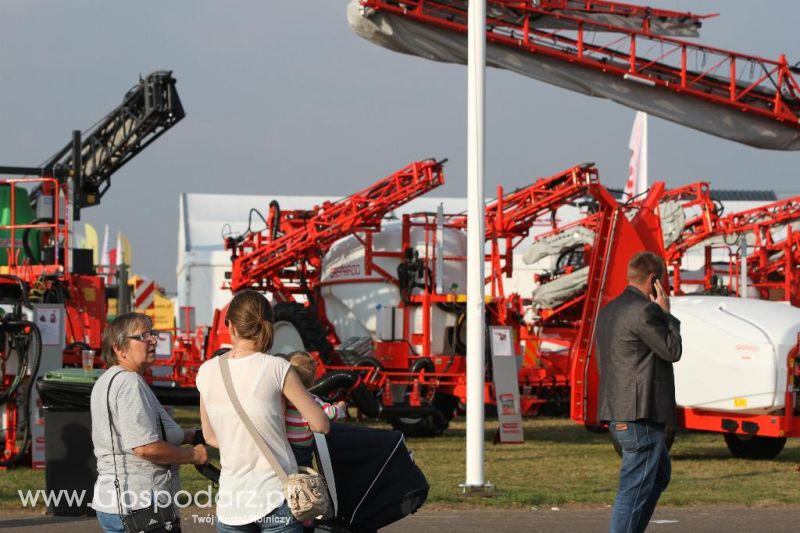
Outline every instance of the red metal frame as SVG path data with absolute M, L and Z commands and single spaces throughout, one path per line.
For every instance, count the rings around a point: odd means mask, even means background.
M 331 202 L 307 212 L 284 213 L 279 217 L 274 205 L 270 215 L 271 227 L 260 233 L 251 234 L 235 246 L 236 254 L 229 288 L 253 287 L 271 292 L 280 300 L 290 300 L 300 292 L 299 273 L 303 276 L 303 294 L 313 294 L 324 285 L 338 281 L 321 282 L 319 278 L 320 258 L 333 242 L 351 233 L 360 241 L 365 247 L 365 275 L 377 275 L 396 286 L 399 282 L 394 274 L 385 271 L 375 262 L 375 258 L 390 257 L 402 260 L 404 250 L 410 247 L 411 228 L 423 228 L 425 248 L 424 261 L 435 275 L 437 226 L 434 215 L 421 213 L 403 216 L 402 243 L 398 251 L 380 252 L 372 249 L 372 233 L 379 230 L 382 216 L 391 209 L 427 191 L 442 182 L 439 164 L 427 160 L 405 168 L 370 188 L 338 202 Z M 521 329 L 517 340 L 529 337 L 521 324 L 522 300 L 518 295 L 504 295 L 502 276 L 512 274 L 512 252 L 528 234 L 537 219 L 565 204 L 595 191 L 604 198 L 611 198 L 599 184 L 596 169 L 590 165 L 579 165 L 507 195 L 499 188 L 497 200 L 486 207 L 486 238 L 491 244 L 491 251 L 485 258 L 493 267 L 486 281 L 492 286 L 487 308 L 492 324 L 511 324 Z M 463 302 L 463 295 L 437 294 L 427 278 L 424 287 L 401 306 L 405 317 L 405 337 L 410 343 L 423 346 L 419 354 L 411 354 L 407 342 L 377 342 L 375 356 L 386 368 L 379 373 L 383 378 L 367 380 L 371 387 L 388 389 L 388 385 L 408 385 L 412 392 L 422 385 L 431 395 L 436 390 L 456 395 L 465 395 L 464 380 L 465 362 L 463 354 L 447 355 L 432 353 L 430 313 L 433 305 Z M 216 313 L 206 349 L 207 353 L 217 348 L 228 336 L 221 323 L 222 311 Z M 424 374 L 408 372 L 411 364 L 421 357 L 430 357 L 434 362 L 436 372 Z M 411 310 L 422 305 L 422 333 L 411 335 L 409 327 Z M 445 215 L 444 228 L 466 229 L 465 215 Z M 528 409 L 535 410 L 542 401 L 530 393 L 523 400 Z M 326 323 L 320 297 L 315 299 L 320 317 Z M 466 261 L 465 257 L 445 256 L 444 261 Z M 487 384 L 487 401 L 495 400 Z M 327 369 L 334 370 L 347 367 L 327 365 Z M 275 226 L 281 235 L 273 239 Z
M 11 397 L 4 405 L 0 405 L 5 414 L 5 421 L 4 436 L 1 460 L 6 460 L 17 455 L 21 451 L 18 446 L 17 442 L 18 412 L 18 406 L 15 398 Z M 15 378 L 15 376 L 6 375 L 5 370 L 5 360 L 2 360 L 3 369 L 2 376 L 0 383 L 0 390 L 7 390 L 11 385 Z M 0 470 L 5 469 L 0 466 Z
M 587 2 L 563 11 L 564 2 L 522 2 L 510 0 L 489 0 L 487 4 L 486 37 L 488 43 L 564 61 L 612 76 L 637 79 L 669 91 L 731 108 L 754 117 L 758 116 L 776 121 L 789 128 L 800 129 L 800 87 L 784 54 L 776 61 L 656 35 L 650 31 L 645 14 L 650 8 L 640 7 L 630 13 L 644 16 L 644 28 L 633 29 L 596 21 L 582 14 L 624 9 L 625 5 L 612 2 Z M 443 0 L 361 0 L 361 5 L 370 9 L 408 18 L 423 24 L 463 35 L 467 34 L 467 1 L 450 2 Z M 567 37 L 562 30 L 541 29 L 543 18 L 552 20 L 576 35 Z M 664 12 L 669 16 L 703 18 L 689 13 Z M 702 59 L 700 67 L 692 69 L 689 65 L 691 56 Z M 747 83 L 738 81 L 746 67 L 752 75 Z M 710 59 L 711 67 L 705 68 Z
M 181 387 L 194 388 L 196 375 L 199 368 L 206 360 L 203 349 L 207 330 L 207 326 L 199 326 L 193 331 L 182 331 L 177 328 L 169 332 L 172 336 L 172 344 L 171 355 L 169 359 L 156 360 L 151 366 L 150 371 L 146 377 L 150 381 L 170 381 Z M 168 375 L 153 376 L 152 367 L 166 367 L 172 369 Z
M 486 240 L 490 243 L 490 251 L 484 259 L 493 267 L 485 282 L 491 286 L 486 307 L 489 323 L 496 325 L 512 325 L 517 332 L 516 347 L 520 352 L 520 341 L 536 342 L 522 321 L 523 301 L 517 294 L 505 295 L 501 279 L 512 274 L 512 252 L 528 235 L 536 221 L 555 212 L 559 207 L 588 195 L 594 195 L 611 207 L 617 204 L 599 183 L 597 170 L 591 165 L 579 165 L 545 179 L 540 179 L 525 188 L 506 194 L 499 188 L 497 199 L 485 207 Z M 432 353 L 430 343 L 433 333 L 429 319 L 432 307 L 438 304 L 464 303 L 464 295 L 437 294 L 426 278 L 425 286 L 406 303 L 401 305 L 404 314 L 405 336 L 411 343 L 423 346 L 419 354 L 410 356 L 407 343 L 377 341 L 375 355 L 392 375 L 392 384 L 412 384 L 417 375 L 406 371 L 419 357 L 432 358 L 437 372 L 427 374 L 438 379 L 438 391 L 465 399 L 464 373 L 466 369 L 464 354 L 446 355 Z M 557 390 L 562 392 L 565 399 L 568 382 L 568 363 L 562 364 L 560 372 L 549 368 L 524 367 L 519 373 L 523 411 L 530 415 L 536 414 L 540 405 Z M 426 242 L 425 263 L 435 270 L 436 262 L 436 221 L 433 215 L 423 213 L 403 216 L 403 249 L 409 248 L 412 228 L 423 228 Z M 412 336 L 408 330 L 413 308 L 422 306 L 422 332 Z M 466 229 L 467 219 L 465 215 L 444 215 L 443 228 Z M 403 257 L 399 252 L 366 253 L 367 257 Z M 495 403 L 491 383 L 486 383 L 486 403 Z M 391 283 L 399 283 L 395 277 L 383 272 L 382 277 Z M 445 261 L 466 261 L 466 257 L 446 256 Z
M 562 351 L 554 353 L 541 352 L 537 354 L 543 368 L 525 368 L 521 374 L 525 384 L 547 385 L 548 381 L 570 388 L 571 418 L 585 424 L 596 424 L 598 378 L 593 344 L 595 319 L 600 308 L 622 291 L 627 284 L 626 267 L 628 260 L 637 252 L 644 250 L 661 251 L 660 236 L 660 221 L 657 214 L 658 198 L 663 192 L 663 183 L 654 186 L 646 200 L 635 206 L 620 206 L 606 190 L 598 185 L 589 189 L 598 205 L 598 212 L 583 219 L 556 229 L 554 234 L 581 224 L 594 232 L 594 242 L 585 253 L 589 274 L 585 291 L 555 309 L 541 310 L 531 335 L 537 345 L 547 341 L 568 349 L 568 356 Z M 624 213 L 631 209 L 637 209 L 630 222 Z
M 315 279 L 323 254 L 335 242 L 346 235 L 358 232 L 370 233 L 380 230 L 382 218 L 385 214 L 444 183 L 441 163 L 431 160 L 414 162 L 364 190 L 336 202 L 326 202 L 307 211 L 284 212 L 276 227 L 276 218 L 270 218 L 271 227 L 266 230 L 249 234 L 239 243 L 225 243 L 228 249 L 232 248 L 235 255 L 229 288 L 235 292 L 247 287 L 275 293 L 281 299 L 294 300 L 294 296 L 315 290 L 308 283 Z
M 711 200 L 707 184 L 699 183 L 666 192 L 662 183 L 655 184 L 642 201 L 621 205 L 599 184 L 596 170 L 590 166 L 578 166 L 508 195 L 499 190 L 497 199 L 486 207 L 486 238 L 491 245 L 485 260 L 493 265 L 486 281 L 492 288 L 486 307 L 491 324 L 512 324 L 529 347 L 528 357 L 537 364 L 525 364 L 519 375 L 523 402 L 528 414 L 535 414 L 544 397 L 569 393 L 572 419 L 588 425 L 596 424 L 598 376 L 593 343 L 595 317 L 600 308 L 622 291 L 627 284 L 626 262 L 638 251 L 649 250 L 666 255 L 661 238 L 659 203 L 666 198 L 679 201 L 685 209 L 699 208 L 700 214 L 688 220 L 677 248 L 704 239 L 716 231 L 758 227 L 766 219 L 787 221 L 796 215 L 791 201 L 722 218 Z M 595 231 L 595 242 L 585 250 L 590 274 L 585 293 L 543 315 L 532 330 L 521 323 L 523 303 L 518 295 L 505 296 L 501 277 L 511 274 L 511 251 L 522 242 L 535 222 L 544 215 L 555 213 L 559 207 L 585 196 L 593 197 L 599 209 L 582 220 L 554 228 L 554 233 L 581 224 Z M 406 341 L 377 342 L 375 355 L 385 368 L 359 367 L 364 381 L 373 391 L 379 391 L 387 406 L 392 402 L 391 386 L 403 385 L 409 393 L 405 396 L 412 407 L 432 398 L 435 391 L 465 398 L 464 354 L 448 355 L 432 353 L 430 311 L 435 304 L 463 302 L 463 295 L 436 294 L 430 277 L 401 307 L 405 316 L 405 340 L 422 348 L 418 354 L 411 354 Z M 347 227 L 365 246 L 365 275 L 377 274 L 389 283 L 398 284 L 397 278 L 374 263 L 377 257 L 403 258 L 402 250 L 410 247 L 411 228 L 423 228 L 424 264 L 435 270 L 437 220 L 430 214 L 404 215 L 401 250 L 379 252 L 372 249 L 372 232 L 378 230 L 374 224 L 362 230 L 354 223 Z M 731 415 L 683 409 L 680 420 L 689 428 L 720 431 L 721 419 L 731 419 Z M 260 270 L 273 290 L 286 290 L 296 272 L 272 265 L 276 271 Z M 791 416 L 781 422 L 768 422 L 774 418 L 740 417 L 766 428 L 774 426 L 786 434 L 792 423 Z M 318 280 L 319 262 L 305 271 L 307 287 L 317 290 L 326 284 Z M 422 333 L 412 335 L 409 326 L 412 309 L 422 306 Z M 435 371 L 409 372 L 410 366 L 422 356 L 434 360 Z M 565 346 L 568 355 L 536 352 L 544 341 Z M 465 229 L 465 215 L 445 215 L 443 227 Z M 295 265 L 314 248 L 295 240 L 298 252 L 291 257 Z M 788 361 L 790 381 L 800 375 L 795 351 Z M 313 216 L 291 227 L 297 232 L 315 223 Z M 353 369 L 349 366 L 320 364 L 322 370 Z M 493 402 L 492 386 L 485 384 L 486 402 Z M 447 256 L 445 261 L 466 261 L 464 257 Z M 259 279 L 248 277 L 249 286 L 259 286 Z M 246 286 L 234 275 L 231 286 Z M 270 246 L 287 251 L 275 239 Z M 797 403 L 787 392 L 787 406 Z M 219 339 L 219 333 L 212 330 L 209 339 Z M 282 297 L 288 300 L 295 293 L 288 291 Z M 758 433 L 772 436 L 771 428 Z M 348 232 L 342 231 L 334 239 L 342 238 Z M 762 248 L 777 244 L 765 241 Z
M 721 247 L 730 249 L 736 242 L 726 245 L 710 245 L 706 246 L 704 279 L 696 281 L 682 279 L 681 264 L 686 252 L 716 236 L 731 237 L 736 241 L 738 234 L 754 235 L 753 249 L 748 256 L 748 276 L 762 299 L 781 299 L 800 306 L 800 288 L 795 272 L 800 260 L 800 234 L 792 230 L 791 223 L 800 220 L 800 197 L 787 198 L 758 207 L 720 217 L 720 211 L 711 199 L 711 194 L 707 183 L 699 182 L 669 191 L 664 195 L 664 200 L 678 201 L 686 212 L 699 209 L 698 213 L 686 221 L 681 236 L 665 250 L 666 261 L 673 269 L 673 286 L 677 294 L 682 294 L 681 285 L 690 284 L 702 284 L 706 290 L 712 290 L 712 279 L 715 274 L 726 274 L 732 283 L 728 288 L 733 294 L 739 294 L 739 252 L 730 251 L 727 271 L 721 272 L 714 270 L 711 259 L 712 250 Z M 780 227 L 786 227 L 786 236 L 778 239 L 774 237 L 773 230 Z
M 10 224 L 0 226 L 0 230 L 10 230 L 10 245 L 7 249 L 7 264 L 8 272 L 27 280 L 32 276 L 35 268 L 24 260 L 21 264 L 17 256 L 21 250 L 16 243 L 16 231 L 30 229 L 44 230 L 51 229 L 54 235 L 53 241 L 57 242 L 61 238 L 65 250 L 69 250 L 69 232 L 66 225 L 60 222 L 59 199 L 66 196 L 66 188 L 62 187 L 55 178 L 39 177 L 35 178 L 17 178 L 0 180 L 0 185 L 10 186 Z M 55 221 L 51 223 L 29 224 L 16 224 L 16 184 L 33 184 L 35 183 L 41 184 L 44 192 L 52 195 L 54 199 L 54 211 Z M 62 272 L 65 276 L 65 280 L 69 278 L 69 254 L 64 259 L 64 266 L 60 265 L 59 248 L 56 245 L 53 264 L 37 269 L 36 275 L 43 273 L 53 274 Z
M 539 0 L 538 8 L 549 11 L 565 11 L 574 13 L 601 14 L 609 14 L 641 18 L 643 31 L 648 31 L 650 18 L 673 19 L 683 22 L 690 21 L 696 23 L 704 19 L 717 16 L 717 14 L 699 15 L 688 12 L 680 12 L 624 3 L 600 0 Z
M 233 254 L 230 282 L 223 287 L 234 291 L 249 288 L 271 293 L 277 301 L 296 301 L 297 295 L 306 298 L 318 289 L 322 257 L 335 242 L 348 235 L 363 234 L 364 242 L 371 243 L 372 233 L 380 231 L 382 220 L 387 213 L 424 194 L 444 183 L 443 161 L 423 160 L 408 165 L 360 192 L 334 202 L 326 202 L 309 210 L 279 212 L 278 205 L 271 204 L 268 227 L 264 231 L 248 233 L 241 240 L 227 239 L 225 245 Z M 223 321 L 225 310 L 216 310 L 205 348 L 206 356 L 210 355 L 231 338 Z M 323 299 L 317 298 L 317 310 L 321 321 L 327 326 L 332 341 L 336 342 L 334 329 L 326 322 Z M 370 254 L 367 258 L 367 274 L 380 269 L 372 263 Z
M 10 224 L 0 226 L 0 230 L 10 231 L 10 243 L 7 249 L 6 274 L 21 279 L 31 288 L 31 299 L 35 303 L 36 295 L 42 293 L 57 280 L 69 294 L 66 304 L 66 344 L 81 343 L 87 344 L 99 353 L 102 342 L 101 337 L 106 324 L 107 306 L 104 280 L 98 276 L 79 275 L 72 272 L 69 252 L 62 259 L 61 254 L 70 249 L 69 229 L 67 223 L 60 220 L 67 215 L 60 212 L 61 200 L 68 203 L 66 186 L 53 177 L 1 179 L 0 184 L 9 186 L 11 202 L 10 211 Z M 16 224 L 16 188 L 18 184 L 40 184 L 43 193 L 53 197 L 55 222 L 51 223 Z M 49 232 L 54 251 L 52 263 L 36 265 L 26 259 L 20 260 L 19 255 L 21 248 L 16 245 L 16 234 L 28 228 Z M 81 363 L 79 349 L 68 350 L 64 354 L 64 364 L 77 366 Z

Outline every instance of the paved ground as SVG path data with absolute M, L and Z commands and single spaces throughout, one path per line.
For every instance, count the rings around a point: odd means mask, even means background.
M 610 509 L 567 508 L 558 510 L 541 508 L 527 511 L 516 510 L 478 509 L 436 511 L 425 509 L 382 530 L 386 533 L 411 533 L 434 532 L 450 533 L 559 532 L 582 533 L 606 531 Z M 753 533 L 776 533 L 800 531 L 800 506 L 775 508 L 720 507 L 702 508 L 658 508 L 648 530 L 653 533 L 710 533 L 714 532 Z M 0 517 L 0 529 L 2 533 L 23 532 L 28 533 L 45 530 L 49 533 L 86 533 L 100 530 L 94 518 L 53 517 L 35 513 L 12 513 Z M 183 512 L 183 532 L 188 533 L 201 533 L 215 531 L 211 525 L 199 522 L 208 519 L 207 511 L 188 511 Z

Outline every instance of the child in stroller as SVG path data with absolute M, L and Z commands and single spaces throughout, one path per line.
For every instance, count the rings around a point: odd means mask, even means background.
M 298 466 L 312 467 L 312 446 L 313 438 L 307 422 L 296 407 L 287 401 L 285 412 L 286 433 Z M 289 354 L 287 358 L 307 389 L 311 388 L 314 384 L 316 366 L 311 355 L 304 351 L 296 351 Z M 345 418 L 345 402 L 341 401 L 334 404 L 323 401 L 319 396 L 312 394 L 313 398 L 317 401 L 331 421 L 335 421 Z

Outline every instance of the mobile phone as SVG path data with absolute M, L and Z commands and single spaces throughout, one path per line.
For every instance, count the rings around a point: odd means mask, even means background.
M 653 298 L 657 298 L 658 294 L 656 288 L 657 277 L 653 277 L 651 281 L 651 294 Z

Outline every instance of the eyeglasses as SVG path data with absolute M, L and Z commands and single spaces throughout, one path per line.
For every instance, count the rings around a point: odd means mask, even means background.
M 154 339 L 159 341 L 161 338 L 160 336 L 161 332 L 157 330 L 149 330 L 137 335 L 130 335 L 125 338 L 130 339 L 138 340 L 144 342 L 148 342 Z

